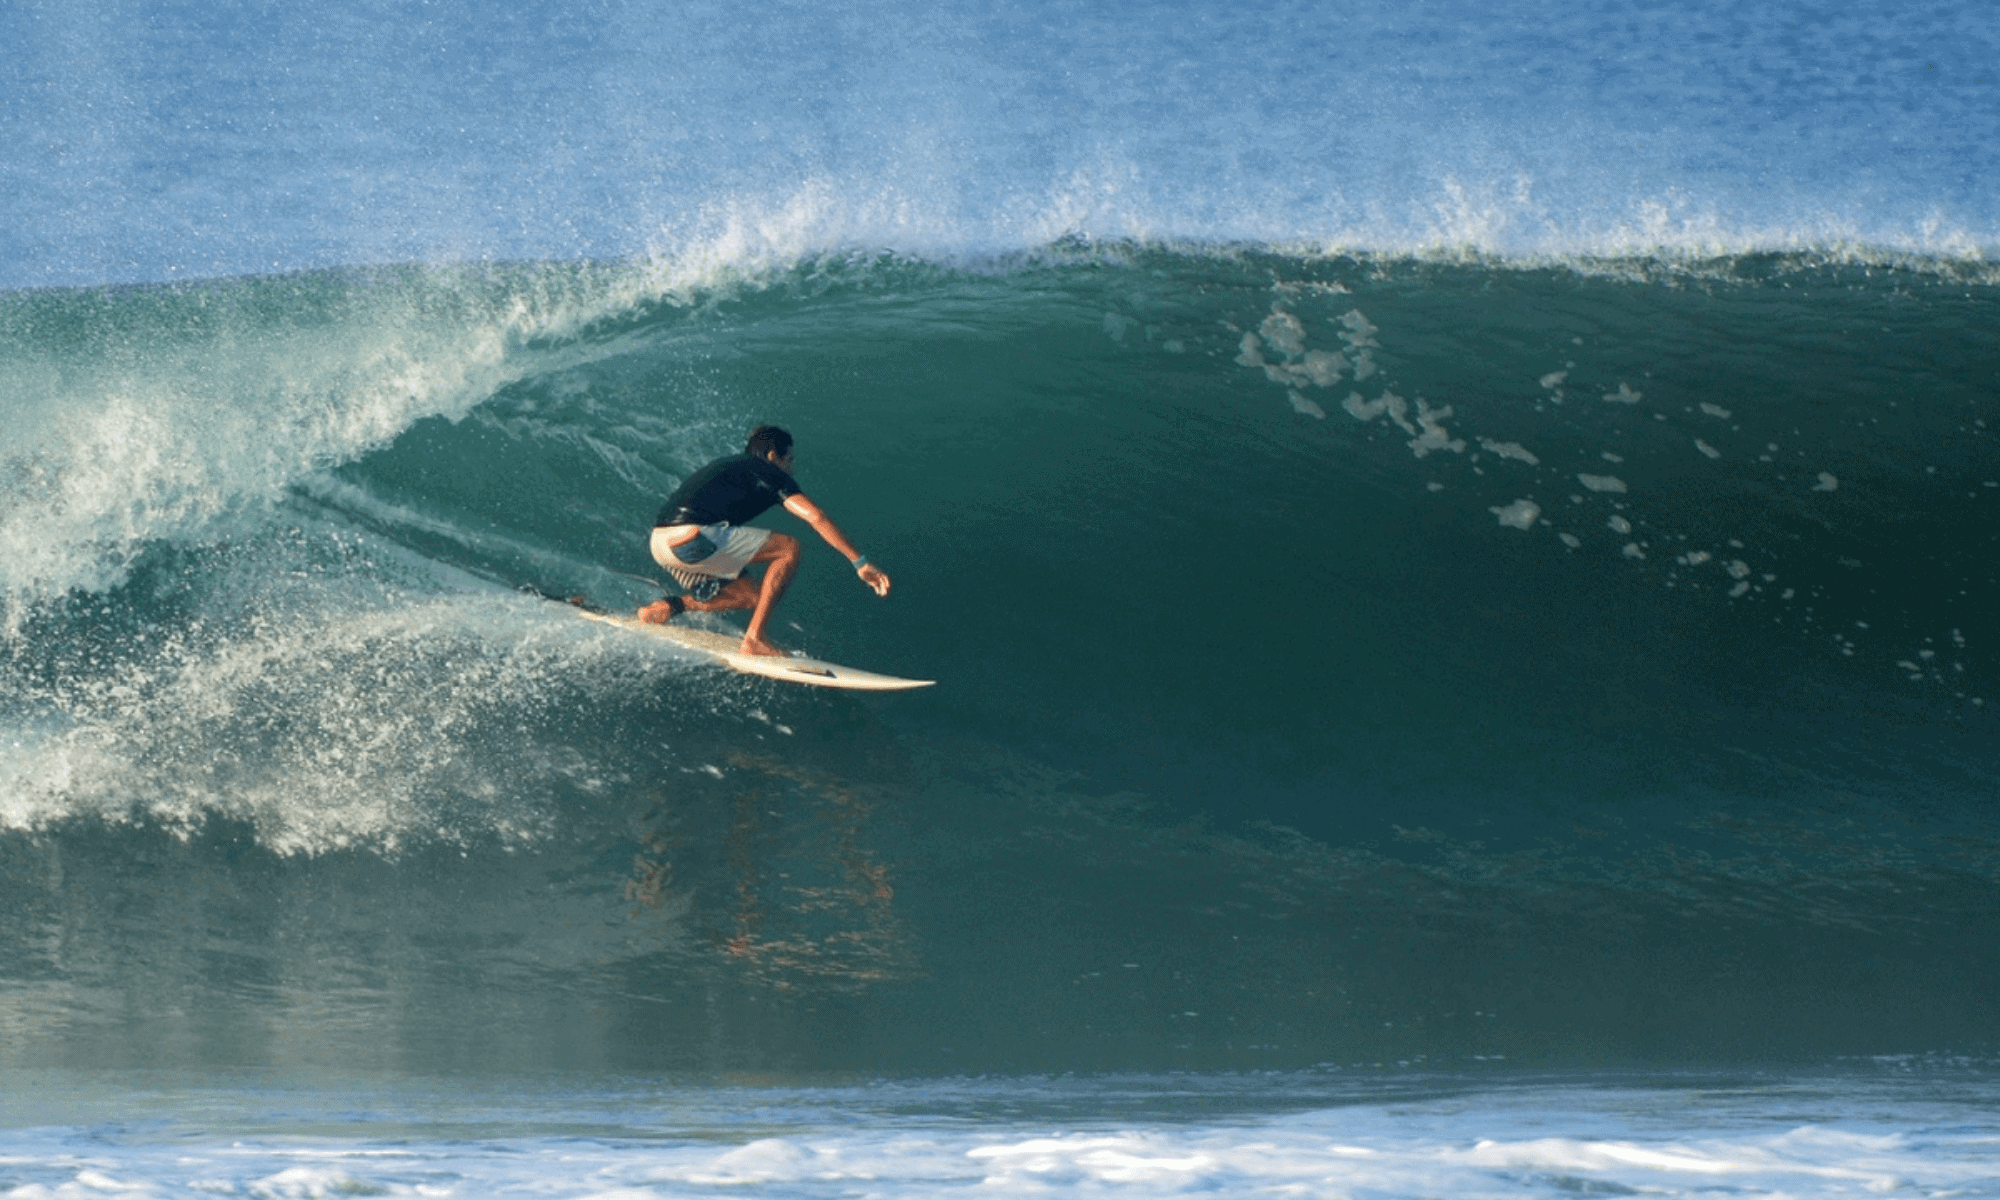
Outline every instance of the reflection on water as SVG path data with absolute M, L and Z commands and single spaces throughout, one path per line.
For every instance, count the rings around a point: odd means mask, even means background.
M 639 846 L 625 896 L 645 908 L 680 912 L 708 946 L 745 977 L 787 992 L 809 981 L 816 991 L 860 992 L 870 984 L 911 975 L 916 960 L 895 909 L 889 867 L 863 840 L 877 802 L 869 790 L 824 772 L 788 764 L 774 756 L 731 751 L 726 808 L 655 803 L 633 821 Z

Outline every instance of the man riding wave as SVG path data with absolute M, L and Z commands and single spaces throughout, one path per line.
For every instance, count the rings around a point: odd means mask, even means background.
M 650 548 L 653 557 L 687 592 L 638 609 L 639 621 L 664 624 L 685 611 L 707 612 L 754 609 L 741 648 L 747 654 L 782 656 L 785 652 L 765 639 L 764 632 L 772 612 L 797 570 L 801 545 L 795 537 L 746 525 L 778 503 L 812 527 L 826 543 L 849 559 L 861 581 L 883 597 L 890 591 L 891 578 L 862 555 L 820 507 L 802 493 L 792 475 L 793 437 L 777 425 L 760 425 L 750 433 L 744 453 L 721 458 L 696 471 L 665 501 L 652 530 Z M 761 580 L 742 577 L 746 567 L 763 564 Z

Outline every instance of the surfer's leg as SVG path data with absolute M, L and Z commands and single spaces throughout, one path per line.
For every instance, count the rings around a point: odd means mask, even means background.
M 751 561 L 766 564 L 754 611 L 741 646 L 743 653 L 781 657 L 784 652 L 764 639 L 763 632 L 771 614 L 795 573 L 799 559 L 800 545 L 796 539 L 786 535 L 773 533 Z
M 690 611 L 711 612 L 731 611 L 752 608 L 756 603 L 760 586 L 756 580 L 740 576 L 727 584 L 711 599 L 704 601 L 684 596 L 685 607 Z
M 755 578 L 739 577 L 726 583 L 714 596 L 706 600 L 699 599 L 693 593 L 669 597 L 640 609 L 637 618 L 645 623 L 666 623 L 683 612 L 718 612 L 750 609 L 756 605 L 760 591 L 759 583 Z

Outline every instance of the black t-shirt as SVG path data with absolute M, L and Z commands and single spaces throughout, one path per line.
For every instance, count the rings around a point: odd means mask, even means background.
M 801 492 L 791 475 L 764 458 L 744 453 L 714 461 L 691 475 L 667 500 L 656 520 L 656 527 L 691 524 L 706 525 L 724 522 L 740 527 L 784 500 Z

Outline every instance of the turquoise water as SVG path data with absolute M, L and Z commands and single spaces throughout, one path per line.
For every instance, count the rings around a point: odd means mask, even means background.
M 1549 270 L 1148 252 L 973 272 L 848 258 L 664 296 L 620 270 L 347 273 L 17 298 L 17 378 L 115 374 L 103 412 L 53 411 L 11 504 L 8 853 L 25 1064 L 323 1061 L 332 1066 L 949 1071 L 1301 1067 L 1360 1058 L 1584 1067 L 1985 1051 L 1993 1020 L 1993 624 L 1990 294 L 1938 274 L 1769 260 L 1662 282 Z M 797 430 L 801 481 L 899 581 L 883 603 L 822 548 L 780 613 L 784 640 L 821 656 L 944 681 L 927 696 L 855 699 L 754 682 L 584 622 L 518 588 L 644 603 L 645 532 L 660 495 L 759 418 Z M 78 352 L 76 340 L 145 341 L 129 360 Z
M 1 86 L 0 401 L 0 1171 L 0 1193 L 622 1195 L 1303 1189 L 1318 1194 L 1991 1192 L 1997 854 L 1995 329 L 1991 21 L 1977 8 L 1652 5 L 1018 8 L 978 18 L 885 6 L 535 9 L 341 5 L 315 16 L 113 3 L 0 13 L 22 73 Z M 645 528 L 667 491 L 764 420 L 796 432 L 800 482 L 896 581 L 882 601 L 815 542 L 773 629 L 786 646 L 940 685 L 896 697 L 843 695 L 760 682 L 587 621 L 536 591 L 634 607 L 653 597 Z

